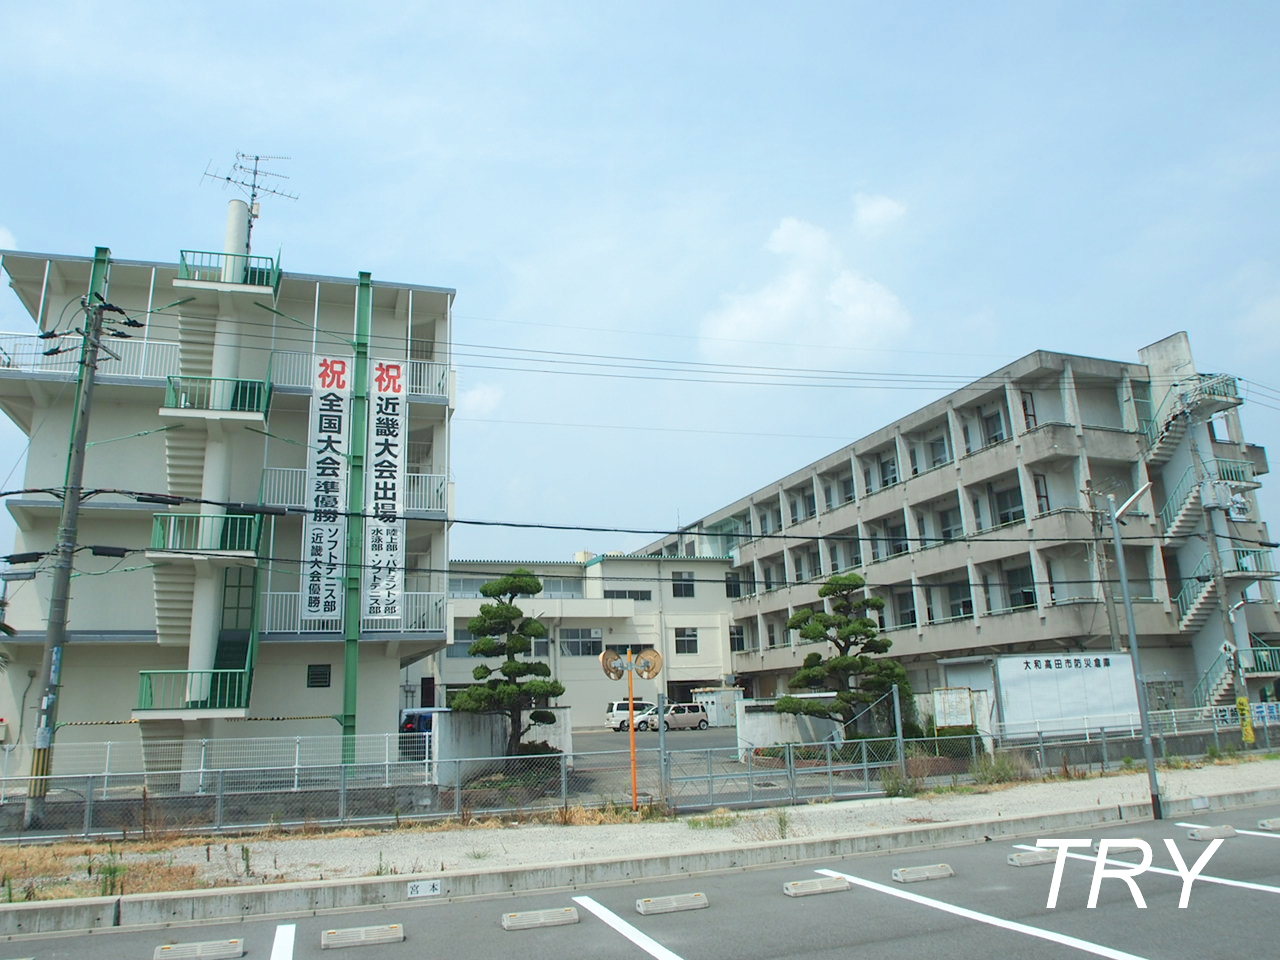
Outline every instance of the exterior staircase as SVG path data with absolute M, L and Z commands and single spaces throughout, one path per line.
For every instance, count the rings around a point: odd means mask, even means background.
M 1205 623 L 1216 608 L 1218 592 L 1216 582 L 1211 580 L 1203 583 L 1193 579 L 1188 581 L 1183 588 L 1184 593 L 1180 593 L 1178 601 L 1181 614 L 1179 625 L 1180 630 L 1184 632 L 1195 632 Z
M 197 499 L 201 496 L 206 445 L 206 438 L 200 429 L 172 429 L 165 433 L 166 455 L 167 493 L 173 496 Z
M 1150 438 L 1150 444 L 1147 455 L 1148 462 L 1153 465 L 1161 465 L 1169 461 L 1185 436 L 1187 428 L 1187 421 L 1185 417 L 1178 415 L 1165 423 L 1162 427 L 1158 427 L 1159 432 Z
M 159 564 L 153 568 L 155 612 L 158 644 L 187 646 L 190 642 L 192 601 L 194 593 L 195 571 L 193 566 L 186 564 Z
M 1166 508 L 1162 513 L 1169 515 L 1164 530 L 1164 539 L 1166 543 L 1189 536 L 1196 528 L 1203 515 L 1201 508 L 1201 489 L 1199 485 L 1192 485 L 1180 506 L 1175 509 Z

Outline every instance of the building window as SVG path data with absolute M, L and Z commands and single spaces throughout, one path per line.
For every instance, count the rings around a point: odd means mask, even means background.
M 331 684 L 331 664 L 311 664 L 307 666 L 306 681 L 307 688 L 328 688 Z
M 1013 608 L 1032 606 L 1036 605 L 1036 595 L 1034 585 L 1034 574 L 1031 566 L 1010 569 L 1005 572 L 1009 606 Z
M 542 578 L 543 590 L 538 596 L 549 599 L 579 599 L 584 597 L 583 582 L 582 578 L 569 578 L 552 577 L 548 578 Z
M 697 628 L 685 627 L 676 627 L 675 632 L 675 654 L 698 654 L 698 633 Z
M 1024 519 L 1025 513 L 1019 488 L 1014 487 L 994 493 L 994 500 L 996 519 L 997 524 L 1010 523 Z
M 1031 392 L 1021 392 L 1021 399 L 1022 407 L 1027 428 L 1030 429 L 1036 427 L 1038 422 L 1036 417 L 1034 396 Z
M 958 506 L 938 511 L 937 517 L 941 539 L 945 541 L 956 540 L 963 536 L 963 531 L 961 514 Z
M 773 649 L 777 644 L 777 635 L 774 623 L 766 623 L 766 642 L 768 647 Z
M 887 526 L 888 555 L 892 556 L 907 552 L 909 547 L 908 545 L 907 530 L 905 523 L 891 524 Z
M 1000 410 L 996 410 L 995 412 L 982 416 L 982 423 L 986 446 L 1001 442 L 1005 439 L 1004 421 Z
M 897 483 L 899 478 L 898 471 L 898 466 L 895 457 L 888 455 L 880 456 L 879 465 L 879 469 L 881 481 L 881 485 L 886 487 Z
M 603 651 L 602 628 L 559 628 L 558 635 L 560 656 L 597 656 Z
M 916 614 L 913 590 L 894 594 L 895 622 L 897 626 L 908 626 L 916 624 Z
M 604 599 L 626 599 L 640 601 L 651 601 L 652 597 L 652 591 L 646 590 L 604 589 L 603 594 Z
M 950 458 L 946 436 L 945 434 L 940 434 L 928 441 L 928 448 L 931 467 L 938 467 L 950 462 Z
M 255 569 L 249 567 L 227 567 L 224 576 L 222 630 L 246 631 L 251 629 Z
M 672 596 L 678 598 L 691 598 L 695 596 L 694 571 L 674 571 L 671 576 L 672 580 Z
M 737 572 L 727 572 L 725 575 L 725 594 L 727 598 L 740 598 L 742 594 L 741 574 Z
M 973 605 L 969 583 L 948 584 L 947 588 L 949 616 L 954 618 L 959 617 L 971 617 L 973 613 Z
M 731 652 L 742 652 L 746 650 L 745 637 L 745 627 L 741 625 L 731 625 L 729 628 L 729 643 Z
M 1039 514 L 1048 513 L 1051 509 L 1046 475 L 1037 473 L 1032 475 L 1037 502 L 1037 510 Z
M 855 498 L 855 492 L 853 475 L 849 474 L 841 478 L 840 482 L 844 503 L 853 502 Z
M 446 646 L 445 651 L 446 658 L 469 658 L 473 657 L 469 650 L 470 646 L 477 639 L 465 629 L 457 628 L 454 632 L 454 642 Z M 533 639 L 531 655 L 536 658 L 547 658 L 549 654 L 550 639 Z

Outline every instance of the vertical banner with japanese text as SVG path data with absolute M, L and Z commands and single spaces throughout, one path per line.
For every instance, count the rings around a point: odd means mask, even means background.
M 371 366 L 366 489 L 364 618 L 391 621 L 402 619 L 405 552 L 403 511 L 405 476 L 405 362 L 373 360 Z
M 308 462 L 303 504 L 307 511 L 303 526 L 303 569 L 301 615 L 303 621 L 331 620 L 341 616 L 346 547 L 346 508 L 350 430 L 350 360 L 340 358 L 314 357 L 313 386 L 308 437 Z

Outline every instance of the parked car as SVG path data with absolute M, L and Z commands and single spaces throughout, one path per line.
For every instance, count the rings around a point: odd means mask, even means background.
M 709 725 L 707 713 L 703 704 L 697 703 L 668 704 L 662 722 L 663 729 L 706 729 Z M 655 708 L 636 718 L 636 730 L 658 730 L 658 719 L 656 706 Z
M 628 701 L 624 700 L 609 701 L 606 708 L 606 724 L 616 731 L 624 731 L 628 729 L 629 718 Z M 634 700 L 634 711 L 637 716 L 656 707 L 652 701 Z

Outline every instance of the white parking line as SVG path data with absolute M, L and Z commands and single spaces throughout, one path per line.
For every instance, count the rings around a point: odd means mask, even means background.
M 293 960 L 296 929 L 296 924 L 277 925 L 270 960 Z
M 1234 828 L 1237 834 L 1242 835 L 1280 839 L 1280 834 L 1239 828 Z M 1178 822 L 1174 825 L 1185 828 L 1202 829 L 1210 828 L 1210 825 L 1185 822 Z
M 1146 960 L 1137 955 L 1048 930 L 1008 920 L 870 881 L 832 870 L 820 869 L 817 873 L 833 877 L 841 877 L 856 885 L 938 910 L 1000 928 L 1056 943 L 1111 960 Z
M 1209 883 L 1276 894 L 1280 894 L 1280 887 L 1256 883 L 1217 877 L 1201 874 L 1195 877 L 1195 882 Z M 1148 866 L 1145 872 L 1180 877 L 1179 871 L 1153 866 Z M 1083 860 L 1092 863 L 1097 860 L 1097 856 L 1067 852 L 1063 855 L 1069 858 Z M 1116 860 L 1108 858 L 1104 863 L 1116 865 L 1133 866 L 1131 861 Z M 1042 848 L 1029 845 L 1019 844 L 1014 847 L 1021 850 L 1038 850 Z
M 679 956 L 645 934 L 588 896 L 577 896 L 572 898 L 575 903 L 587 910 L 652 956 L 661 960 L 683 960 Z

